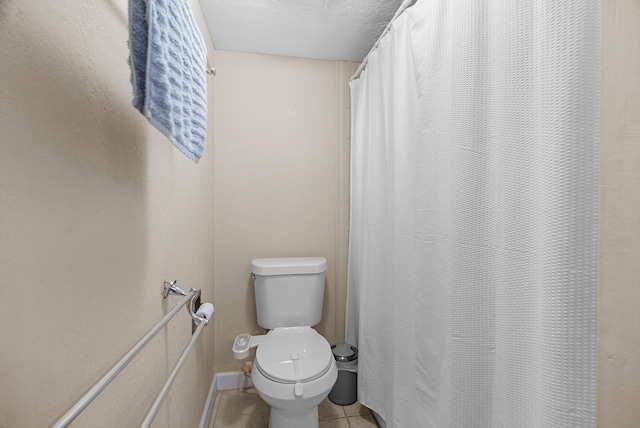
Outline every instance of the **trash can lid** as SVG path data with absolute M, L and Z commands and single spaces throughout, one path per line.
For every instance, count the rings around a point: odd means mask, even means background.
M 332 346 L 332 351 L 335 357 L 336 361 L 343 362 L 348 362 L 357 359 L 358 351 L 356 347 L 350 344 L 346 343 L 336 345 Z

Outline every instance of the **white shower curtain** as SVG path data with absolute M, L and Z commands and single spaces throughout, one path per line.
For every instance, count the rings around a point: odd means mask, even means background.
M 595 427 L 595 370 L 599 33 L 599 2 L 595 0 L 420 0 L 400 17 L 370 57 L 363 76 L 352 83 L 352 179 L 347 341 L 359 347 L 358 398 L 384 418 L 388 427 L 503 427 L 508 428 Z

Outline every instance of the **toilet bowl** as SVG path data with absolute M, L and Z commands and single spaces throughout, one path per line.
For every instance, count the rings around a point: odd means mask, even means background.
M 252 379 L 255 387 L 262 399 L 271 406 L 270 424 L 271 428 L 318 428 L 318 406 L 328 395 L 337 379 L 338 372 L 329 343 L 323 337 L 310 327 L 289 327 L 287 328 L 278 328 L 268 333 L 257 349 Z
M 253 336 L 245 333 L 237 336 L 232 347 L 233 358 L 241 360 L 249 357 L 251 348 L 257 347 L 252 373 L 253 384 L 261 397 L 271 408 L 270 428 L 318 428 L 318 405 L 328 396 L 338 377 L 338 371 L 329 342 L 311 327 L 321 322 L 325 276 L 327 261 L 324 257 L 256 258 L 251 263 L 255 294 L 258 325 L 270 331 L 265 335 Z

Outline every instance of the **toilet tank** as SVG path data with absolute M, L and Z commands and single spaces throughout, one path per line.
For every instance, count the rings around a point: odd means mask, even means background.
M 323 305 L 325 277 L 327 262 L 324 257 L 293 257 L 289 258 L 262 258 L 252 260 L 251 265 L 254 284 L 258 325 L 266 329 L 273 329 L 279 327 L 313 326 L 321 322 Z

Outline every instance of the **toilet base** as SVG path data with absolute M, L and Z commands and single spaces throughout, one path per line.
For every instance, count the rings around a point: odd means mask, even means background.
M 318 428 L 318 406 L 326 398 L 336 382 L 338 374 L 337 366 L 328 343 L 322 338 L 326 345 L 321 352 L 328 352 L 329 367 L 323 373 L 320 366 L 317 376 L 303 382 L 298 386 L 291 382 L 284 383 L 272 380 L 262 372 L 260 360 L 261 355 L 259 346 L 256 356 L 252 378 L 255 387 L 259 395 L 270 407 L 270 428 Z M 277 333 L 277 329 L 267 334 L 265 341 L 260 346 L 264 346 L 270 335 Z
M 270 412 L 270 419 L 269 428 L 319 428 L 318 415 L 318 407 L 316 407 L 292 411 L 292 410 L 285 411 L 271 407 Z

